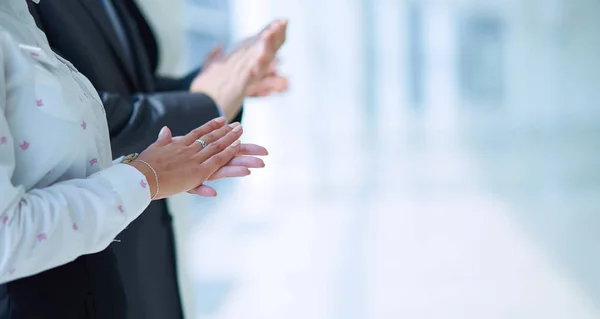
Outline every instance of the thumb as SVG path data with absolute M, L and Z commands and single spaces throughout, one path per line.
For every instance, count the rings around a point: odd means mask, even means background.
M 198 195 L 205 197 L 215 197 L 217 196 L 217 192 L 212 187 L 205 185 L 201 185 L 189 191 L 188 192 L 188 193 Z
M 211 51 L 209 55 L 209 59 L 212 60 L 222 55 L 223 54 L 223 50 L 221 46 L 219 45 L 218 45 Z
M 204 68 L 208 67 L 211 63 L 215 62 L 223 53 L 223 50 L 221 46 L 219 45 L 213 49 L 205 59 L 204 64 Z
M 170 129 L 166 126 L 164 126 L 159 133 L 158 139 L 157 140 L 157 144 L 161 145 L 165 145 L 172 142 L 172 133 Z

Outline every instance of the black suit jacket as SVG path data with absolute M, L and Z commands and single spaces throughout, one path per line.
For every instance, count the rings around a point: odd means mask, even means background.
M 113 1 L 123 23 L 132 50 L 133 64 L 129 63 L 111 23 L 99 0 L 41 1 L 38 6 L 30 2 L 30 11 L 41 29 L 46 33 L 50 44 L 56 52 L 74 64 L 77 69 L 89 78 L 100 94 L 105 106 L 111 137 L 111 141 L 114 157 L 140 151 L 156 140 L 158 133 L 163 126 L 169 126 L 175 135 L 183 135 L 220 114 L 217 106 L 211 98 L 202 93 L 189 93 L 188 89 L 198 70 L 180 79 L 165 78 L 155 75 L 159 58 L 157 44 L 151 28 L 133 0 L 123 0 Z
M 217 105 L 205 94 L 191 94 L 187 90 L 197 71 L 181 79 L 160 78 L 155 73 L 159 58 L 155 38 L 147 22 L 132 0 L 114 0 L 114 4 L 120 16 L 132 50 L 133 62 L 128 63 L 112 25 L 99 0 L 46 0 L 37 5 L 30 3 L 30 11 L 41 29 L 46 32 L 50 44 L 55 51 L 73 63 L 78 70 L 89 78 L 99 92 L 105 105 L 114 156 L 140 151 L 155 141 L 162 126 L 169 126 L 175 135 L 181 135 L 219 115 Z M 74 262 L 10 284 L 9 293 L 12 302 L 14 319 L 46 318 L 145 319 L 183 318 L 176 274 L 174 244 L 171 220 L 164 201 L 156 201 L 117 238 L 122 242 L 113 243 L 105 252 L 81 257 Z M 111 258 L 113 249 L 117 259 Z M 124 301 L 123 286 L 127 295 Z

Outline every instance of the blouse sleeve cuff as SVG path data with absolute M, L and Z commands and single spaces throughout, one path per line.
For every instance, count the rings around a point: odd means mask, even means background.
M 150 187 L 144 175 L 135 168 L 126 164 L 116 164 L 99 172 L 93 178 L 101 178 L 107 181 L 112 187 L 115 192 L 119 195 L 120 199 L 119 211 L 128 217 L 128 223 L 135 219 L 147 208 L 151 201 Z

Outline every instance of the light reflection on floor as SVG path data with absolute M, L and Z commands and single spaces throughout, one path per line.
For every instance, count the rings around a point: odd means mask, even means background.
M 378 16 L 372 29 L 363 26 L 363 8 L 343 1 L 237 1 L 238 9 L 245 13 L 236 23 L 241 35 L 275 16 L 291 17 L 289 42 L 282 55 L 284 73 L 289 73 L 294 89 L 284 96 L 246 102 L 246 139 L 269 145 L 268 167 L 239 182 L 220 182 L 220 200 L 182 198 L 179 210 L 189 211 L 177 217 L 182 265 L 188 275 L 184 279 L 188 311 L 198 318 L 223 319 L 279 319 L 514 318 L 600 318 L 600 255 L 597 248 L 600 241 L 600 125 L 594 125 L 600 112 L 589 105 L 600 102 L 598 76 L 576 70 L 600 71 L 600 59 L 590 54 L 600 49 L 578 32 L 579 39 L 555 54 L 543 54 L 544 44 L 531 29 L 519 29 L 522 17 L 511 14 L 513 33 L 508 51 L 529 54 L 539 51 L 541 62 L 532 63 L 532 71 L 521 67 L 529 61 L 510 54 L 507 73 L 509 98 L 499 109 L 464 106 L 457 92 L 453 59 L 457 41 L 453 29 L 456 12 L 445 6 L 430 6 L 424 18 L 424 41 L 429 51 L 424 105 L 417 107 L 408 103 L 407 81 L 402 72 L 408 55 L 401 21 L 407 8 L 399 1 L 384 1 L 374 11 Z M 543 90 L 560 87 L 564 83 L 564 94 L 552 94 L 559 101 L 549 100 Z M 600 14 L 592 1 L 578 0 L 579 7 Z M 539 74 L 533 71 L 553 66 L 548 61 L 560 62 L 561 67 Z M 527 79 L 541 81 L 529 91 L 521 89 Z M 593 38 L 585 21 L 580 29 Z M 366 42 L 375 45 L 372 52 L 363 49 Z M 574 97 L 569 105 L 560 104 L 570 96 Z M 371 43 L 369 31 L 377 36 Z

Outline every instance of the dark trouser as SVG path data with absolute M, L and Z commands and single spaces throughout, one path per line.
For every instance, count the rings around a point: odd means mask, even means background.
M 170 217 L 164 201 L 156 201 L 122 233 L 117 238 L 122 242 L 116 242 L 103 252 L 83 256 L 68 264 L 55 268 L 34 276 L 18 280 L 7 284 L 10 304 L 11 319 L 179 319 L 183 318 L 177 280 L 175 262 L 174 240 Z M 2 312 L 2 286 L 0 286 L 0 319 L 4 319 Z
M 122 279 L 127 292 L 128 300 L 128 314 L 127 319 L 183 319 L 183 314 L 178 285 L 176 267 L 174 237 L 172 226 L 171 217 L 167 210 L 165 200 L 153 202 L 140 217 L 117 237 L 121 241 L 113 244 L 117 258 Z
M 124 291 L 118 271 L 114 254 L 110 247 L 100 253 L 82 256 L 70 263 L 44 272 L 40 274 L 12 282 L 7 284 L 10 304 L 11 319 L 126 319 L 126 300 Z
M 0 285 L 0 319 L 10 319 L 9 312 L 9 300 L 7 292 L 7 286 L 5 285 Z

